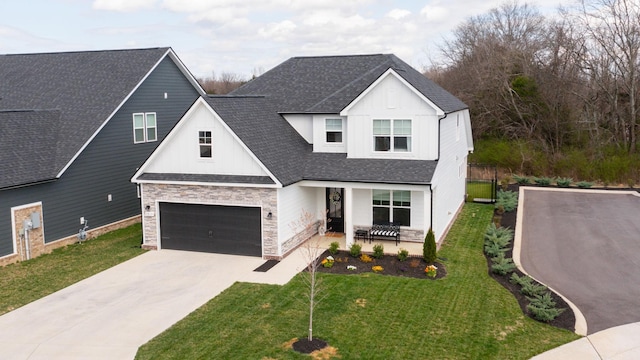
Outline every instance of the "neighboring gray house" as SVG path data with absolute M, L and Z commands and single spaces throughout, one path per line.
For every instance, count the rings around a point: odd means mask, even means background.
M 226 96 L 199 98 L 131 180 L 141 186 L 145 247 L 220 252 L 280 259 L 322 227 L 345 235 L 347 247 L 353 242 L 355 231 L 390 222 L 401 225 L 401 241 L 422 242 L 430 226 L 440 241 L 464 203 L 467 154 L 473 150 L 469 113 L 466 105 L 395 56 L 379 55 L 304 57 L 292 58 Z M 312 227 L 295 226 L 301 218 Z
M 76 240 L 83 218 L 96 233 L 139 220 L 140 204 L 136 187 L 128 180 L 196 100 L 204 93 L 193 77 L 170 48 L 30 54 L 0 55 L 0 265 L 30 258 L 50 249 Z

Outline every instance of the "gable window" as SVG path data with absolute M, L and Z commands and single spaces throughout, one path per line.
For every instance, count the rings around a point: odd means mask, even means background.
M 342 119 L 325 119 L 326 139 L 326 143 L 342 143 L 343 133 L 342 126 Z
M 397 190 L 392 191 L 388 190 L 372 190 L 373 220 L 373 224 L 385 224 L 391 222 L 403 226 L 410 226 L 411 198 L 411 191 Z
M 374 151 L 385 152 L 410 152 L 412 148 L 412 121 L 409 119 L 373 119 Z
M 157 140 L 157 128 L 156 113 L 133 113 L 133 121 L 134 143 L 152 142 Z
M 211 158 L 212 156 L 212 136 L 211 131 L 199 131 L 199 147 L 200 157 L 203 158 Z

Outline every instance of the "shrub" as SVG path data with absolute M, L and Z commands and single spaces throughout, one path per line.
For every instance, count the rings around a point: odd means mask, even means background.
M 528 296 L 533 296 L 542 295 L 548 292 L 548 288 L 545 286 L 532 281 L 532 282 L 521 287 L 520 291 L 523 295 Z
M 544 186 L 549 186 L 553 180 L 551 178 L 545 177 L 536 177 L 535 179 L 534 177 L 534 181 L 537 185 Z
M 497 226 L 495 223 L 491 223 L 487 228 L 484 235 L 484 242 L 485 246 L 490 246 L 496 244 L 500 247 L 507 247 L 510 243 L 513 238 L 513 230 Z
M 400 262 L 404 261 L 408 258 L 409 254 L 408 250 L 404 249 L 400 249 L 398 252 L 398 256 L 397 257 Z
M 433 232 L 431 228 L 430 228 L 425 238 L 423 245 L 423 255 L 424 259 L 427 263 L 431 263 L 436 260 L 436 256 L 437 249 L 435 241 L 435 237 Z
M 331 254 L 334 255 L 338 253 L 339 247 L 339 243 L 337 242 L 334 242 L 330 243 L 329 249 L 328 249 Z
M 525 275 L 521 277 L 516 273 L 512 273 L 511 277 L 509 281 L 513 284 L 515 284 L 521 286 L 532 283 L 533 279 L 529 276 Z
M 527 185 L 531 183 L 530 179 L 528 177 L 524 176 L 513 175 L 513 179 L 515 180 L 517 184 L 522 185 Z
M 357 244 L 358 243 L 353 243 L 350 247 L 349 251 L 351 256 L 356 258 L 360 256 L 361 254 L 361 245 Z
M 382 244 L 377 244 L 373 246 L 373 254 L 372 256 L 377 259 L 379 259 L 383 257 L 384 253 L 384 248 Z
M 502 190 L 507 190 L 509 184 L 511 179 L 508 176 L 504 178 L 500 181 L 500 183 Z
M 502 206 L 506 212 L 510 212 L 517 208 L 518 202 L 518 193 L 513 191 L 509 191 L 499 190 L 497 194 L 496 202 L 494 207 Z
M 491 259 L 493 263 L 491 267 L 492 272 L 499 275 L 505 275 L 510 272 L 511 272 L 516 268 L 511 258 L 505 258 L 504 252 L 499 254 L 499 255 Z
M 365 263 L 369 263 L 373 261 L 373 260 L 370 256 L 366 254 L 362 254 L 360 257 L 360 261 L 364 262 Z
M 577 183 L 576 182 L 576 186 L 578 186 L 580 188 L 591 188 L 593 185 L 593 183 L 585 181 L 581 181 Z
M 435 278 L 437 275 L 437 267 L 434 265 L 429 265 L 424 269 L 425 273 L 428 277 Z
M 489 245 L 485 245 L 484 249 L 485 253 L 486 254 L 490 257 L 495 257 L 502 253 L 505 253 L 507 250 L 507 248 L 503 247 L 496 243 L 493 243 Z
M 372 267 L 372 271 L 378 273 L 378 272 L 382 272 L 384 270 L 382 266 L 377 265 Z
M 409 264 L 410 267 L 412 268 L 416 268 L 420 265 L 421 261 L 418 259 L 412 259 Z
M 556 180 L 556 184 L 560 187 L 569 187 L 573 181 L 573 179 L 571 178 L 557 178 Z
M 526 307 L 532 314 L 535 319 L 540 321 L 547 322 L 551 321 L 561 314 L 565 309 L 555 308 L 556 304 L 553 300 L 550 293 L 546 292 L 545 294 L 541 295 L 536 295 L 533 297 L 526 297 L 531 302 Z

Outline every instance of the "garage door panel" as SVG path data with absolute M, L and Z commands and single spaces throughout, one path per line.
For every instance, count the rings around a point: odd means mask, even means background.
M 160 207 L 161 237 L 161 248 L 195 251 L 261 256 L 261 209 L 256 207 L 246 207 L 192 204 L 161 203 Z

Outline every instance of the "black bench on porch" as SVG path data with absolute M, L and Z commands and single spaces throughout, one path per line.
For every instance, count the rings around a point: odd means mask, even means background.
M 369 231 L 369 243 L 376 238 L 394 238 L 397 246 L 399 244 L 400 226 L 393 223 L 388 223 L 384 224 L 374 224 Z

